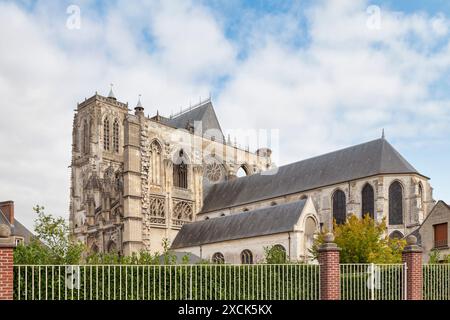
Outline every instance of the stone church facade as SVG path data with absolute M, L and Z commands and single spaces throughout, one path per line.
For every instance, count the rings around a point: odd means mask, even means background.
M 339 224 L 343 224 L 350 215 L 362 216 L 368 214 L 378 222 L 385 220 L 388 227 L 388 236 L 402 238 L 416 230 L 428 215 L 435 204 L 428 178 L 420 173 L 399 154 L 384 137 L 378 139 L 326 154 L 279 167 L 274 175 L 257 174 L 213 185 L 205 195 L 201 212 L 197 214 L 197 222 L 182 229 L 174 241 L 173 248 L 178 251 L 191 251 L 203 259 L 212 260 L 219 255 L 223 262 L 244 263 L 250 254 L 253 262 L 264 260 L 264 246 L 268 246 L 266 239 L 270 239 L 271 246 L 276 245 L 286 252 L 291 260 L 300 261 L 307 261 L 311 258 L 309 253 L 312 243 L 311 235 L 322 230 L 332 230 L 334 221 Z M 233 224 L 233 219 L 239 220 L 241 215 L 253 214 L 268 207 L 274 214 L 288 204 L 307 199 L 312 201 L 314 209 L 304 213 L 311 218 L 308 226 L 305 217 L 290 222 L 291 226 L 283 226 L 289 232 L 267 229 L 255 230 L 249 225 L 250 232 L 241 234 L 239 239 L 220 235 L 229 233 L 228 226 Z M 261 223 L 271 227 L 271 216 Z M 198 237 L 187 234 L 193 230 L 197 230 Z M 260 244 L 256 249 L 253 242 L 256 238 Z M 233 241 L 232 249 L 227 245 Z M 296 245 L 291 243 L 295 237 Z
M 388 225 L 388 236 L 403 237 L 417 229 L 435 204 L 428 178 L 419 172 L 400 155 L 384 137 L 358 145 L 276 168 L 272 162 L 270 149 L 262 148 L 254 152 L 238 148 L 225 138 L 210 99 L 170 117 L 160 116 L 146 117 L 140 100 L 132 113 L 127 104 L 118 101 L 111 91 L 108 97 L 96 94 L 78 105 L 73 121 L 73 143 L 71 169 L 70 227 L 73 237 L 85 243 L 92 252 L 116 252 L 126 255 L 143 250 L 161 252 L 165 238 L 175 251 L 188 251 L 204 259 L 238 263 L 260 261 L 265 245 L 278 245 L 288 252 L 291 260 L 306 260 L 314 235 L 322 229 L 332 230 L 333 220 L 343 224 L 349 215 L 361 216 L 368 214 L 378 221 L 385 219 Z M 244 170 L 247 176 L 237 178 L 237 170 Z M 246 217 L 257 217 L 250 221 Z
M 204 188 L 213 183 L 234 179 L 239 169 L 252 174 L 271 167 L 270 151 L 262 149 L 254 153 L 239 148 L 225 140 L 210 100 L 208 100 L 168 118 L 159 115 L 149 118 L 144 115 L 144 109 L 140 101 L 131 115 L 128 104 L 118 101 L 111 90 L 108 97 L 96 94 L 78 105 L 74 116 L 71 170 L 70 211 L 70 229 L 73 237 L 87 244 L 92 252 L 116 252 L 127 255 L 142 249 L 154 252 L 161 252 L 164 238 L 171 242 L 183 224 L 195 221 L 196 215 L 201 210 Z

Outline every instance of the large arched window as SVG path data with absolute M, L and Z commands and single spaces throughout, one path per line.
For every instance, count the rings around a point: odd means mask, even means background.
M 374 192 L 373 187 L 369 184 L 368 183 L 363 187 L 362 192 L 362 217 L 364 217 L 367 213 L 373 219 L 375 218 L 374 211 Z
M 222 254 L 223 253 L 217 252 L 213 254 L 212 258 L 212 262 L 216 264 L 221 264 L 225 263 L 224 255 Z
M 337 190 L 333 195 L 332 201 L 333 203 L 333 217 L 336 221 L 337 224 L 344 224 L 346 221 L 346 198 L 345 193 L 341 190 Z
M 109 151 L 110 149 L 110 126 L 109 119 L 107 118 L 105 118 L 103 124 L 103 146 L 104 150 Z
M 150 150 L 151 155 L 150 157 L 151 161 L 150 165 L 151 165 L 150 171 L 151 169 L 151 175 L 150 180 L 152 184 L 159 185 L 161 184 L 161 157 L 162 147 L 156 140 L 151 143 Z
M 389 190 L 389 225 L 396 225 L 403 224 L 403 193 L 401 184 L 397 180 L 390 185 Z
M 253 264 L 253 256 L 251 251 L 247 249 L 241 252 L 241 263 L 244 264 Z
M 173 165 L 173 178 L 174 186 L 180 188 L 187 189 L 188 187 L 187 174 L 187 166 L 184 161 L 185 160 L 181 160 L 181 163 Z M 180 150 L 179 155 L 179 160 L 184 158 L 184 154 L 183 150 Z
M 90 150 L 90 131 L 89 124 L 87 120 L 85 120 L 83 125 L 82 138 L 82 150 L 83 154 L 88 154 Z
M 114 152 L 118 153 L 119 151 L 119 123 L 117 119 L 115 119 L 113 126 L 113 148 Z

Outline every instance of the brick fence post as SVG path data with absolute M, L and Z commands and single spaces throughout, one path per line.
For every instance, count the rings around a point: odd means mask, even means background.
M 334 242 L 334 238 L 333 234 L 329 233 L 324 236 L 324 243 L 320 246 L 319 250 L 320 278 L 320 294 L 321 300 L 340 300 L 340 250 Z
M 0 224 L 0 300 L 13 300 L 13 251 L 15 246 L 14 239 L 11 235 L 10 227 L 4 224 Z
M 402 253 L 402 257 L 403 263 L 406 263 L 406 296 L 407 300 L 422 300 L 423 271 L 422 268 L 422 249 L 417 244 L 417 237 L 411 235 L 406 238 L 407 244 Z

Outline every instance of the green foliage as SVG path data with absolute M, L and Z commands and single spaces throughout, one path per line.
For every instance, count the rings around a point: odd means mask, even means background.
M 287 256 L 286 251 L 282 248 L 279 246 L 276 245 L 272 246 L 264 247 L 265 258 L 265 262 L 269 264 L 283 264 L 288 263 L 289 258 Z
M 22 244 L 18 246 L 14 252 L 14 260 L 15 264 L 76 264 L 80 262 L 82 253 L 84 249 L 84 245 L 72 241 L 69 237 L 69 229 L 66 222 L 63 218 L 44 213 L 44 207 L 37 205 L 33 209 L 37 215 L 34 228 L 36 236 L 31 240 L 29 244 Z
M 435 264 L 440 262 L 440 252 L 437 250 L 431 250 L 429 254 L 429 264 Z
M 179 265 L 175 266 L 153 265 L 148 266 L 138 265 L 83 265 L 75 268 L 79 275 L 76 289 L 66 288 L 66 267 L 44 267 L 38 266 L 14 269 L 14 299 L 20 300 L 45 299 L 48 292 L 48 299 L 81 300 L 174 300 L 182 299 L 201 300 L 227 299 L 244 300 L 267 299 L 271 300 L 290 299 L 319 299 L 319 282 L 320 278 L 318 265 L 295 264 L 275 265 L 256 264 L 252 265 L 209 265 L 200 264 L 196 265 Z
M 435 249 L 434 249 L 430 251 L 429 255 L 429 259 L 428 263 L 430 264 L 445 263 L 450 263 L 450 255 L 447 255 L 441 256 L 441 252 L 439 250 Z
M 345 224 L 337 225 L 334 221 L 334 227 L 335 243 L 341 248 L 340 257 L 341 263 L 401 263 L 402 259 L 401 253 L 406 243 L 404 239 L 391 239 L 386 235 L 387 227 L 384 219 L 380 224 L 366 214 L 362 220 L 352 214 Z M 327 230 L 317 236 L 311 251 L 314 257 L 318 258 L 318 248 L 324 241 L 324 236 Z
M 156 252 L 153 254 L 142 249 L 137 253 L 133 253 L 129 256 L 124 256 L 117 253 L 92 253 L 88 255 L 85 260 L 85 263 L 89 265 L 161 265 L 173 265 L 177 264 L 177 257 L 170 249 L 170 241 L 165 237 L 162 242 L 163 249 L 163 253 Z M 190 260 L 190 254 L 185 254 L 182 258 L 181 264 L 189 264 Z

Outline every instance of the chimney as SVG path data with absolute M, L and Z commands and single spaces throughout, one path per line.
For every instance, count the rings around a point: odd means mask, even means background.
M 6 217 L 12 226 L 14 223 L 14 202 L 12 201 L 3 201 L 5 202 L 0 202 L 0 209 Z

